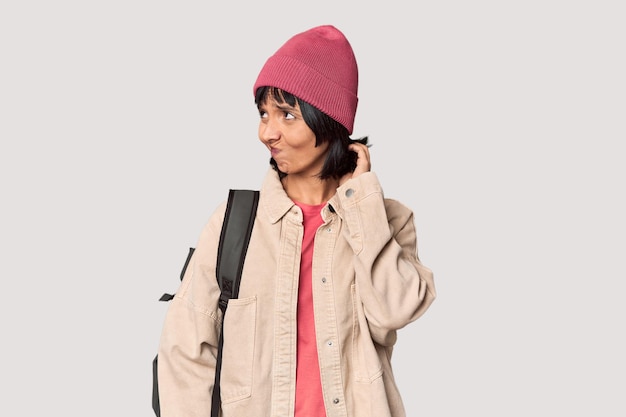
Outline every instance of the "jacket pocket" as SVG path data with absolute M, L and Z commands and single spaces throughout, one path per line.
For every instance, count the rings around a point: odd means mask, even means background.
M 230 403 L 250 397 L 251 393 L 256 329 L 256 296 L 247 298 L 233 299 L 229 300 L 224 321 L 224 341 L 222 355 L 222 366 L 220 387 L 222 403 Z
M 352 349 L 353 360 L 355 367 L 355 378 L 357 382 L 367 383 L 371 383 L 382 376 L 383 370 L 379 356 L 369 331 L 362 304 L 356 292 L 356 284 L 352 284 L 351 288 L 353 307 L 353 326 Z

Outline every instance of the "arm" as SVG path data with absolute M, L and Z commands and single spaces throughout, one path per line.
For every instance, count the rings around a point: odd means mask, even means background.
M 217 350 L 221 319 L 217 302 L 220 291 L 216 281 L 215 268 L 220 231 L 224 211 L 222 206 L 211 218 L 201 235 L 180 287 L 170 305 L 165 320 L 160 342 L 158 368 L 161 417 L 191 416 L 209 416 L 211 412 L 211 398 L 214 381 Z
M 353 251 L 357 293 L 362 303 L 372 337 L 379 344 L 389 346 L 395 343 L 396 331 L 415 320 L 425 312 L 436 296 L 432 272 L 420 263 L 417 253 L 416 233 L 413 220 L 413 213 L 398 201 L 384 200 L 382 189 L 375 174 L 371 172 L 365 172 L 344 182 L 338 189 L 337 195 L 340 201 L 341 213 L 346 225 L 344 230 L 345 236 Z

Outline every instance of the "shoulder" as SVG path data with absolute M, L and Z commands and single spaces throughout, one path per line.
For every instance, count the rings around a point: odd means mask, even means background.
M 216 207 L 209 217 L 208 220 L 202 230 L 200 238 L 200 241 L 204 241 L 207 239 L 214 239 L 217 235 L 219 238 L 219 233 L 221 229 L 225 216 L 226 209 L 228 201 L 224 200 Z

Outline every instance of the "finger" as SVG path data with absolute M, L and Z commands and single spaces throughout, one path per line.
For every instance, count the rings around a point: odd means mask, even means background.
M 358 158 L 363 158 L 363 159 L 368 161 L 369 163 L 370 157 L 369 149 L 366 145 L 358 143 L 353 143 L 349 145 L 349 149 L 357 153 Z
M 366 145 L 359 143 L 353 143 L 349 145 L 349 149 L 360 154 L 362 153 L 366 155 L 370 154 L 369 153 L 369 149 Z

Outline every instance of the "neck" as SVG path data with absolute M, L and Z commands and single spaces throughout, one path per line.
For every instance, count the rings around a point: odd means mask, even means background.
M 282 185 L 290 199 L 302 203 L 310 205 L 318 205 L 327 202 L 336 192 L 339 182 L 333 179 L 325 180 L 321 180 L 316 177 L 302 177 L 287 175 L 282 180 Z

